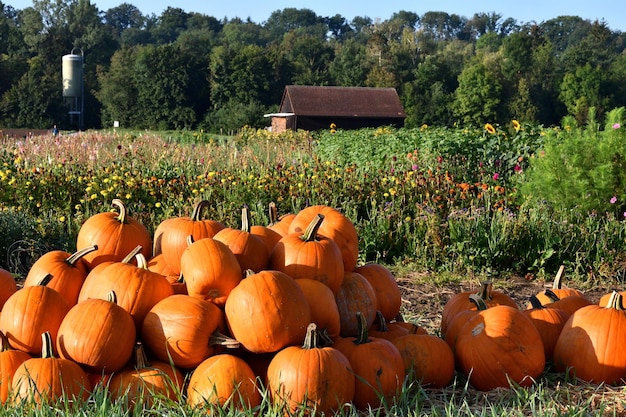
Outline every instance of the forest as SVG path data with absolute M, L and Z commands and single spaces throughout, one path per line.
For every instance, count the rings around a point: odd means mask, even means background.
M 514 17 L 479 11 L 470 17 L 433 11 L 421 15 L 403 10 L 393 13 L 388 20 L 374 20 L 364 15 L 349 21 L 340 15 L 320 16 L 310 9 L 285 8 L 268 13 L 267 21 L 256 22 L 239 18 L 225 19 L 169 7 L 159 15 L 145 15 L 129 2 L 101 11 L 88 0 L 33 0 L 33 6 L 18 10 L 0 1 L 0 128 L 50 129 L 56 123 L 62 130 L 78 129 L 76 118 L 69 114 L 67 99 L 62 93 L 62 57 L 74 50 L 82 51 L 84 67 L 84 126 L 89 129 L 112 127 L 115 120 L 124 128 L 170 130 L 203 130 L 209 132 L 232 132 L 244 126 L 260 128 L 270 123 L 263 115 L 277 110 L 286 84 L 395 87 L 407 112 L 406 127 L 432 126 L 455 127 L 505 124 L 515 120 L 549 126 L 557 124 L 567 115 L 573 115 L 581 125 L 586 123 L 591 108 L 601 118 L 608 110 L 626 105 L 626 36 L 620 30 L 613 30 L 603 21 L 589 21 L 576 16 L 558 16 L 546 21 L 520 24 Z

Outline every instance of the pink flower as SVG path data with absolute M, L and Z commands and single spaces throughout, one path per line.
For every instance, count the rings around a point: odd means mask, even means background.
M 519 164 L 515 164 L 514 169 L 515 172 L 520 172 L 522 169 L 520 165 Z
M 617 198 L 618 197 L 614 196 L 610 199 L 610 203 L 612 204 L 615 204 L 617 200 Z
M 620 123 L 616 123 L 613 125 L 613 129 L 619 129 L 621 127 Z
M 492 178 L 493 178 L 494 181 L 497 181 L 498 180 L 500 176 L 499 177 L 499 173 L 495 172 L 497 173 L 494 173 Z

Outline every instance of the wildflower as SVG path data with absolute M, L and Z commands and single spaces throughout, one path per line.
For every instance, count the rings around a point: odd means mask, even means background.
M 416 164 L 412 165 L 412 171 L 417 171 L 419 169 L 418 165 L 414 165 Z
M 495 134 L 496 132 L 495 128 L 490 123 L 486 123 L 484 127 L 487 132 L 491 134 Z
M 494 181 L 497 181 L 498 180 L 500 176 L 499 177 L 499 173 L 495 172 L 497 173 L 494 173 L 492 178 L 493 178 Z
M 512 122 L 513 127 L 517 133 L 521 129 L 521 125 L 520 125 L 519 121 L 518 121 L 514 119 Z
M 160 202 L 156 202 L 155 205 L 156 208 L 160 208 L 161 207 L 161 203 Z
M 522 169 L 520 165 L 519 164 L 515 164 L 514 169 L 515 172 L 518 173 L 522 171 Z
M 617 198 L 618 197 L 614 196 L 610 199 L 610 203 L 613 204 L 615 204 L 617 202 Z
M 620 123 L 616 123 L 613 125 L 613 129 L 619 129 L 621 127 Z

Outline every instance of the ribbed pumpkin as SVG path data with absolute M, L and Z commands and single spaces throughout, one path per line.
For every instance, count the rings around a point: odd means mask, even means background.
M 1 311 L 6 301 L 12 294 L 16 292 L 18 288 L 16 280 L 10 272 L 4 269 L 0 268 L 0 311 Z
M 355 313 L 359 312 L 362 314 L 368 329 L 372 326 L 376 317 L 376 309 L 377 301 L 375 291 L 367 279 L 361 275 L 355 272 L 345 272 L 343 281 L 341 286 L 335 297 L 340 316 L 341 329 L 340 333 L 342 337 L 357 337 L 359 324 Z
M 83 259 L 84 256 L 98 249 L 96 245 L 85 248 L 72 254 L 61 250 L 55 250 L 46 253 L 36 260 L 30 269 L 23 284 L 24 287 L 37 285 L 43 276 L 49 274 L 53 277 L 46 286 L 59 292 L 65 299 L 70 307 L 77 303 L 79 293 L 85 279 L 89 272 L 88 265 Z
M 623 306 L 622 297 L 619 293 L 613 292 L 610 300 L 606 307 L 591 305 L 580 308 L 571 315 L 562 330 L 556 344 L 554 351 L 554 360 L 555 368 L 561 372 L 566 371 L 573 376 L 589 382 L 612 384 L 622 384 L 626 377 L 626 357 L 623 350 L 626 343 L 626 311 Z
M 49 403 L 64 399 L 75 400 L 79 399 L 86 400 L 90 394 L 91 386 L 87 375 L 78 364 L 70 360 L 54 357 L 52 347 L 52 337 L 48 331 L 40 335 L 42 348 L 41 357 L 34 357 L 23 362 L 16 370 L 13 376 L 12 387 L 13 401 L 20 403 L 23 402 L 41 404 Z
M 136 337 L 136 330 L 134 322 L 129 312 L 117 305 L 116 293 L 112 291 L 108 294 L 107 300 L 97 299 L 85 299 L 71 308 L 62 321 L 57 334 L 57 343 L 59 354 L 62 358 L 69 359 L 77 363 L 90 373 L 100 374 L 105 373 L 110 374 L 123 368 L 131 358 Z
M 182 373 L 168 362 L 148 361 L 142 343 L 137 341 L 134 348 L 134 358 L 128 366 L 111 376 L 108 382 L 108 390 L 113 400 L 118 402 L 124 400 L 129 408 L 137 407 L 138 403 L 147 409 L 153 404 L 156 398 L 165 398 L 172 401 L 179 401 L 184 380 Z
M 187 389 L 187 404 L 193 407 L 208 407 L 215 406 L 238 410 L 250 410 L 261 405 L 261 395 L 256 383 L 256 376 L 252 369 L 242 358 L 229 354 L 217 354 L 206 359 L 196 367 L 191 375 Z
M 22 288 L 13 294 L 6 302 L 0 316 L 0 331 L 4 333 L 12 347 L 34 355 L 40 354 L 42 350 L 42 333 L 49 332 L 55 342 L 60 324 L 70 308 L 64 298 L 56 291 L 45 286 L 52 276 L 48 275 L 41 280 L 40 285 Z M 53 353 L 56 349 L 54 342 L 50 348 Z
M 270 259 L 270 269 L 282 271 L 294 279 L 303 278 L 310 278 L 318 280 L 326 284 L 335 294 L 339 290 L 344 276 L 344 272 L 342 256 L 338 246 L 332 239 L 317 232 L 325 220 L 323 214 L 317 214 L 304 231 L 291 233 L 281 239 L 275 246 Z
M 241 219 L 241 229 L 227 227 L 216 233 L 213 238 L 227 245 L 235 256 L 241 268 L 242 276 L 247 270 L 260 271 L 268 268 L 270 254 L 266 243 L 262 238 L 251 233 L 251 221 L 249 208 L 245 205 L 242 210 Z
M 191 242 L 182 254 L 180 264 L 182 277 L 186 285 L 187 294 L 205 299 L 223 307 L 231 291 L 239 284 L 243 277 L 239 262 L 229 247 L 224 243 L 213 238 L 205 238 Z
M 476 290 L 465 291 L 454 295 L 445 303 L 442 315 L 440 328 L 442 336 L 446 334 L 447 328 L 454 316 L 460 312 L 468 309 L 472 310 L 476 310 L 476 304 L 469 299 L 470 294 L 477 294 L 484 302 L 489 307 L 499 305 L 507 305 L 513 307 L 518 308 L 514 299 L 505 293 L 493 289 L 493 284 L 489 281 L 481 283 L 480 287 Z
M 560 299 L 552 290 L 548 289 L 544 291 L 544 296 L 552 302 L 547 303 L 543 302 L 541 303 L 547 307 L 561 309 L 569 315 L 573 314 L 576 311 L 581 308 L 593 304 L 587 297 L 579 295 L 568 295 Z
M 308 302 L 311 312 L 311 321 L 317 325 L 318 331 L 322 332 L 333 341 L 337 339 L 340 335 L 341 324 L 339 312 L 334 295 L 328 286 L 317 280 L 306 278 L 295 279 L 295 281 L 302 290 Z
M 9 397 L 9 393 L 12 383 L 13 375 L 18 367 L 26 360 L 31 359 L 31 355 L 25 352 L 11 348 L 5 335 L 0 331 L 0 404 L 5 404 Z
M 387 321 L 392 321 L 397 317 L 400 311 L 402 300 L 400 288 L 393 274 L 383 265 L 376 263 L 370 263 L 356 267 L 355 271 L 365 277 L 372 286 L 376 294 L 377 304 L 376 309 L 381 312 Z
M 550 307 L 551 304 L 543 305 L 534 294 L 529 300 L 533 308 L 524 310 L 523 311 L 531 320 L 537 329 L 542 339 L 546 360 L 551 361 L 556 343 L 563 328 L 570 315 L 561 309 Z
M 346 356 L 354 372 L 355 378 L 355 389 L 354 404 L 358 410 L 366 410 L 370 407 L 377 408 L 383 404 L 391 405 L 394 399 L 400 392 L 405 376 L 404 362 L 400 353 L 393 343 L 385 339 L 369 337 L 366 323 L 362 314 L 357 313 L 357 322 L 359 323 L 358 336 L 343 338 L 336 342 L 334 347 Z
M 165 277 L 172 287 L 175 294 L 188 294 L 186 284 L 180 275 L 175 273 L 169 266 L 166 262 L 162 254 L 154 256 L 147 262 L 147 268 L 151 271 L 161 274 Z
M 358 257 L 358 235 L 355 227 L 351 220 L 337 209 L 324 205 L 316 205 L 307 207 L 298 212 L 289 225 L 289 233 L 303 233 L 318 214 L 321 214 L 325 219 L 324 223 L 320 226 L 319 234 L 327 237 L 334 241 L 338 246 L 342 255 L 344 271 L 353 271 L 357 265 Z
M 192 214 L 188 217 L 175 217 L 165 220 L 157 226 L 154 237 L 155 243 L 155 254 L 163 253 L 166 262 L 175 274 L 180 274 L 180 261 L 182 254 L 188 246 L 188 239 L 190 235 L 194 242 L 204 238 L 212 238 L 218 231 L 223 229 L 226 225 L 216 220 L 202 218 L 202 213 L 204 209 L 210 206 L 210 202 L 203 200 L 195 204 Z
M 560 299 L 573 295 L 585 298 L 584 292 L 573 288 L 564 287 L 562 282 L 565 265 L 561 265 L 555 277 L 550 290 Z M 546 295 L 546 289 L 536 294 L 537 299 L 543 304 L 550 303 L 554 301 L 547 293 Z
M 98 249 L 85 254 L 82 258 L 90 270 L 102 262 L 113 261 L 120 261 L 137 246 L 142 246 L 141 252 L 148 260 L 152 255 L 152 236 L 145 226 L 135 219 L 128 215 L 126 207 L 120 199 L 114 199 L 111 204 L 118 209 L 119 213 L 111 212 L 102 212 L 89 217 L 81 226 L 78 233 L 76 247 L 78 251 L 96 245 Z
M 96 275 L 89 274 L 86 279 L 79 295 L 79 302 L 91 298 L 106 299 L 110 291 L 114 291 L 117 295 L 118 305 L 127 310 L 133 318 L 137 331 L 141 329 L 142 321 L 150 309 L 159 301 L 173 294 L 173 288 L 163 275 L 147 270 L 147 262 L 141 253 L 136 255 L 137 265 L 120 262 L 114 262 L 105 267 Z
M 426 386 L 434 388 L 441 388 L 446 386 L 453 380 L 455 368 L 454 352 L 444 340 L 437 336 L 426 334 L 406 334 L 408 335 L 398 337 L 391 340 L 399 351 L 403 359 L 405 367 L 405 372 L 414 380 L 419 381 L 422 386 Z
M 161 361 L 171 361 L 178 367 L 188 369 L 194 368 L 216 351 L 214 338 L 225 325 L 224 314 L 215 304 L 203 299 L 186 295 L 173 295 L 160 301 L 152 307 L 145 318 L 141 329 L 142 339 L 150 351 Z
M 285 405 L 290 413 L 298 413 L 304 410 L 327 415 L 339 411 L 355 398 L 355 379 L 350 362 L 343 353 L 333 347 L 325 347 L 318 342 L 317 326 L 313 323 L 308 326 L 306 337 L 302 346 L 292 346 L 284 348 L 276 354 L 268 366 L 267 377 L 267 383 L 273 402 L 279 405 Z
M 266 270 L 251 274 L 242 280 L 238 286 L 232 290 L 225 304 L 225 311 L 227 323 L 233 337 L 237 340 L 248 350 L 254 353 L 263 353 L 276 352 L 285 347 L 301 343 L 305 336 L 307 328 L 311 318 L 311 314 L 307 299 L 300 288 L 291 277 L 282 272 Z
M 541 336 L 529 318 L 520 309 L 505 305 L 499 305 L 488 307 L 482 300 L 477 314 L 469 317 L 459 332 L 454 349 L 455 359 L 459 368 L 469 379 L 470 384 L 479 390 L 487 391 L 500 387 L 509 388 L 511 383 L 526 387 L 532 385 L 545 369 L 545 356 Z

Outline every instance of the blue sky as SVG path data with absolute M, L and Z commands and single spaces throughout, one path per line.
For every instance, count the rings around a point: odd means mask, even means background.
M 177 7 L 189 12 L 197 12 L 221 19 L 238 17 L 244 19 L 248 18 L 257 23 L 263 23 L 273 11 L 280 10 L 288 7 L 312 9 L 318 16 L 333 16 L 338 13 L 349 21 L 356 16 L 365 16 L 374 19 L 386 20 L 394 13 L 402 10 L 414 12 L 421 15 L 429 11 L 441 11 L 470 18 L 477 12 L 495 12 L 506 18 L 512 17 L 520 23 L 526 23 L 534 21 L 538 23 L 560 16 L 567 15 L 577 16 L 591 20 L 604 20 L 611 29 L 626 32 L 626 14 L 622 0 L 584 0 L 580 1 L 546 0 L 524 0 L 520 1 L 502 0 L 477 1 L 465 0 L 285 0 L 181 0 L 174 1 L 161 0 L 91 0 L 102 11 L 126 3 L 134 4 L 144 15 L 154 14 L 159 15 L 168 7 Z M 32 6 L 32 0 L 2 0 L 4 4 L 19 9 Z

